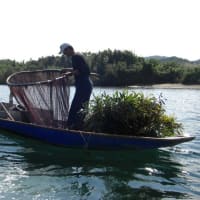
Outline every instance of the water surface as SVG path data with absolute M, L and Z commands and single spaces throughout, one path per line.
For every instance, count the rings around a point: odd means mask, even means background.
M 200 139 L 199 135 L 200 129 L 200 90 L 182 89 L 131 89 L 137 92 L 142 92 L 146 95 L 154 94 L 157 98 L 161 93 L 165 99 L 165 106 L 167 113 L 176 116 L 177 120 L 184 125 L 185 134 L 196 136 L 195 140 L 173 147 L 156 150 L 119 151 L 114 152 L 79 150 L 66 149 L 52 146 L 33 140 L 20 137 L 1 130 L 0 131 L 0 199 L 18 199 L 22 200 L 32 199 L 36 200 L 43 199 L 87 199 L 91 200 L 98 199 L 116 200 L 123 199 L 200 199 L 200 169 L 199 165 L 200 151 Z M 9 92 L 7 86 L 0 86 L 0 100 L 8 101 Z M 94 94 L 105 92 L 110 94 L 118 88 L 94 88 Z

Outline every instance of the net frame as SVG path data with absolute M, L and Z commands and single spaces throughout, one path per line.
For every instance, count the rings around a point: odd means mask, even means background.
M 29 115 L 29 120 L 31 123 L 53 127 L 66 128 L 66 124 L 68 116 L 69 106 L 70 87 L 69 86 L 69 78 L 68 74 L 62 74 L 62 70 L 56 69 L 50 69 L 46 70 L 25 71 L 17 72 L 9 76 L 6 81 L 9 87 L 12 94 L 16 100 L 18 104 L 22 106 L 28 111 Z

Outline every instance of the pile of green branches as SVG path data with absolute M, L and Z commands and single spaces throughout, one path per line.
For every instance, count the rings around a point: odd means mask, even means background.
M 98 96 L 94 96 L 94 99 L 90 101 L 89 105 L 82 111 L 85 113 L 84 126 L 84 130 L 89 131 L 100 132 L 114 134 L 133 135 L 137 136 L 154 137 L 161 137 L 182 135 L 183 128 L 181 123 L 177 123 L 175 118 L 173 116 L 169 116 L 165 114 L 165 110 L 163 107 L 164 101 L 160 98 L 156 99 L 154 96 L 146 97 L 141 93 L 132 92 L 132 93 L 125 90 L 121 92 L 116 92 L 111 96 L 104 93 Z

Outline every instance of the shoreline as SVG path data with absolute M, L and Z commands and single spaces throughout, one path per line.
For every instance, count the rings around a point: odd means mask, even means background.
M 164 84 L 160 84 L 144 85 L 132 85 L 128 86 L 128 88 L 139 89 L 193 89 L 200 90 L 200 83 L 199 85 L 195 84 L 191 85 L 188 85 L 176 83 L 162 83 Z M 0 86 L 9 86 L 6 84 L 0 84 Z M 111 88 L 114 86 L 105 86 L 107 87 L 111 87 Z M 99 87 L 105 87 L 103 86 L 96 86 Z M 122 87 L 126 87 L 124 86 L 119 86 Z
M 165 84 L 161 84 L 145 85 L 132 85 L 127 87 L 131 88 L 140 89 L 140 88 L 145 89 L 199 89 L 200 91 L 200 85 L 190 85 L 178 84 L 174 83 L 176 84 L 170 83 L 163 83 Z

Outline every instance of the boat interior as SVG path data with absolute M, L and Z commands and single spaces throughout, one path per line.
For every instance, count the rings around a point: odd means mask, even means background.
M 26 111 L 21 105 L 11 104 L 13 103 L 0 102 L 0 118 L 5 119 L 12 120 L 16 121 L 29 122 L 29 116 L 28 111 Z

